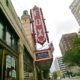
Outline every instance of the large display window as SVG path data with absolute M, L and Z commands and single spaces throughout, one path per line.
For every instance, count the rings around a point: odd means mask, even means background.
M 1 44 L 0 46 L 0 80 L 18 80 L 18 58 L 13 55 L 9 52 L 1 47 Z
M 12 57 L 8 55 L 6 57 L 6 67 L 5 76 L 7 79 L 11 79 L 10 78 L 14 80 L 16 80 L 16 76 L 15 63 L 15 58 Z
M 19 65 L 18 67 L 18 60 L 17 56 L 14 56 L 13 53 L 10 52 L 5 49 L 0 49 L 0 80 L 18 80 L 19 77 L 17 76 L 19 76 L 18 73 L 19 70 L 18 69 Z
M 16 64 L 16 60 L 13 56 L 9 55 L 6 55 L 5 58 L 5 68 L 4 73 L 5 73 L 4 77 L 5 75 L 4 80 L 17 80 L 17 75 Z

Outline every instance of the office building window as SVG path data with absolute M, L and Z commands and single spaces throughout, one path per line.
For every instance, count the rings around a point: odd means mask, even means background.
M 6 18 L 2 11 L 0 9 L 0 15 L 1 13 L 0 20 L 0 40 L 1 38 L 3 42 L 7 42 L 5 43 L 12 48 L 14 50 L 18 52 L 18 40 L 19 38 L 15 31 L 12 27 L 12 26 Z
M 17 40 L 16 36 L 12 36 L 12 43 L 11 44 L 13 49 L 17 51 L 18 51 L 18 38 Z
M 11 30 L 7 29 L 6 34 L 6 41 L 7 45 L 9 45 L 13 50 L 18 51 L 18 39 L 17 35 L 12 31 L 11 33 Z
M 11 35 L 7 30 L 6 35 L 6 42 L 10 47 L 11 45 Z
M 7 45 L 9 45 L 13 50 L 18 51 L 18 37 L 14 31 L 14 30 L 7 27 L 5 28 L 7 28 L 6 31 L 6 41 Z
M 0 39 L 3 39 L 3 26 L 1 22 L 0 23 Z
M 6 4 L 8 7 L 9 2 L 8 4 L 8 0 L 6 0 Z

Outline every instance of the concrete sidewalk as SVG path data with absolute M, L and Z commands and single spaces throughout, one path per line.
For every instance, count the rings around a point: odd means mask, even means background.
M 76 77 L 65 78 L 61 80 L 80 80 L 80 76 L 76 76 Z

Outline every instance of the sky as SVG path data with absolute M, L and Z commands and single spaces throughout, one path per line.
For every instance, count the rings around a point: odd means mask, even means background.
M 11 0 L 18 16 L 21 17 L 21 14 L 22 16 L 24 10 L 28 10 L 29 14 L 30 12 L 30 8 L 31 10 L 34 6 L 35 5 L 41 8 L 42 8 L 44 18 L 46 19 L 45 22 L 47 29 L 49 37 L 49 40 L 53 43 L 55 51 L 54 49 L 53 57 L 55 59 L 56 57 L 60 57 L 61 56 L 61 52 L 59 48 L 59 42 L 61 38 L 62 34 L 70 33 L 74 32 L 78 32 L 79 28 L 79 26 L 76 20 L 71 12 L 70 8 L 69 7 L 71 4 L 73 0 Z M 54 66 L 54 62 L 53 62 L 51 67 L 51 71 L 54 71 L 55 70 Z

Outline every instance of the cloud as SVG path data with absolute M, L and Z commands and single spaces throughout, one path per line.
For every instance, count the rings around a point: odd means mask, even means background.
M 63 34 L 72 32 L 76 32 L 78 30 L 78 26 L 72 22 L 75 22 L 72 20 L 68 20 L 66 21 L 61 22 L 57 24 L 56 25 L 56 34 Z

